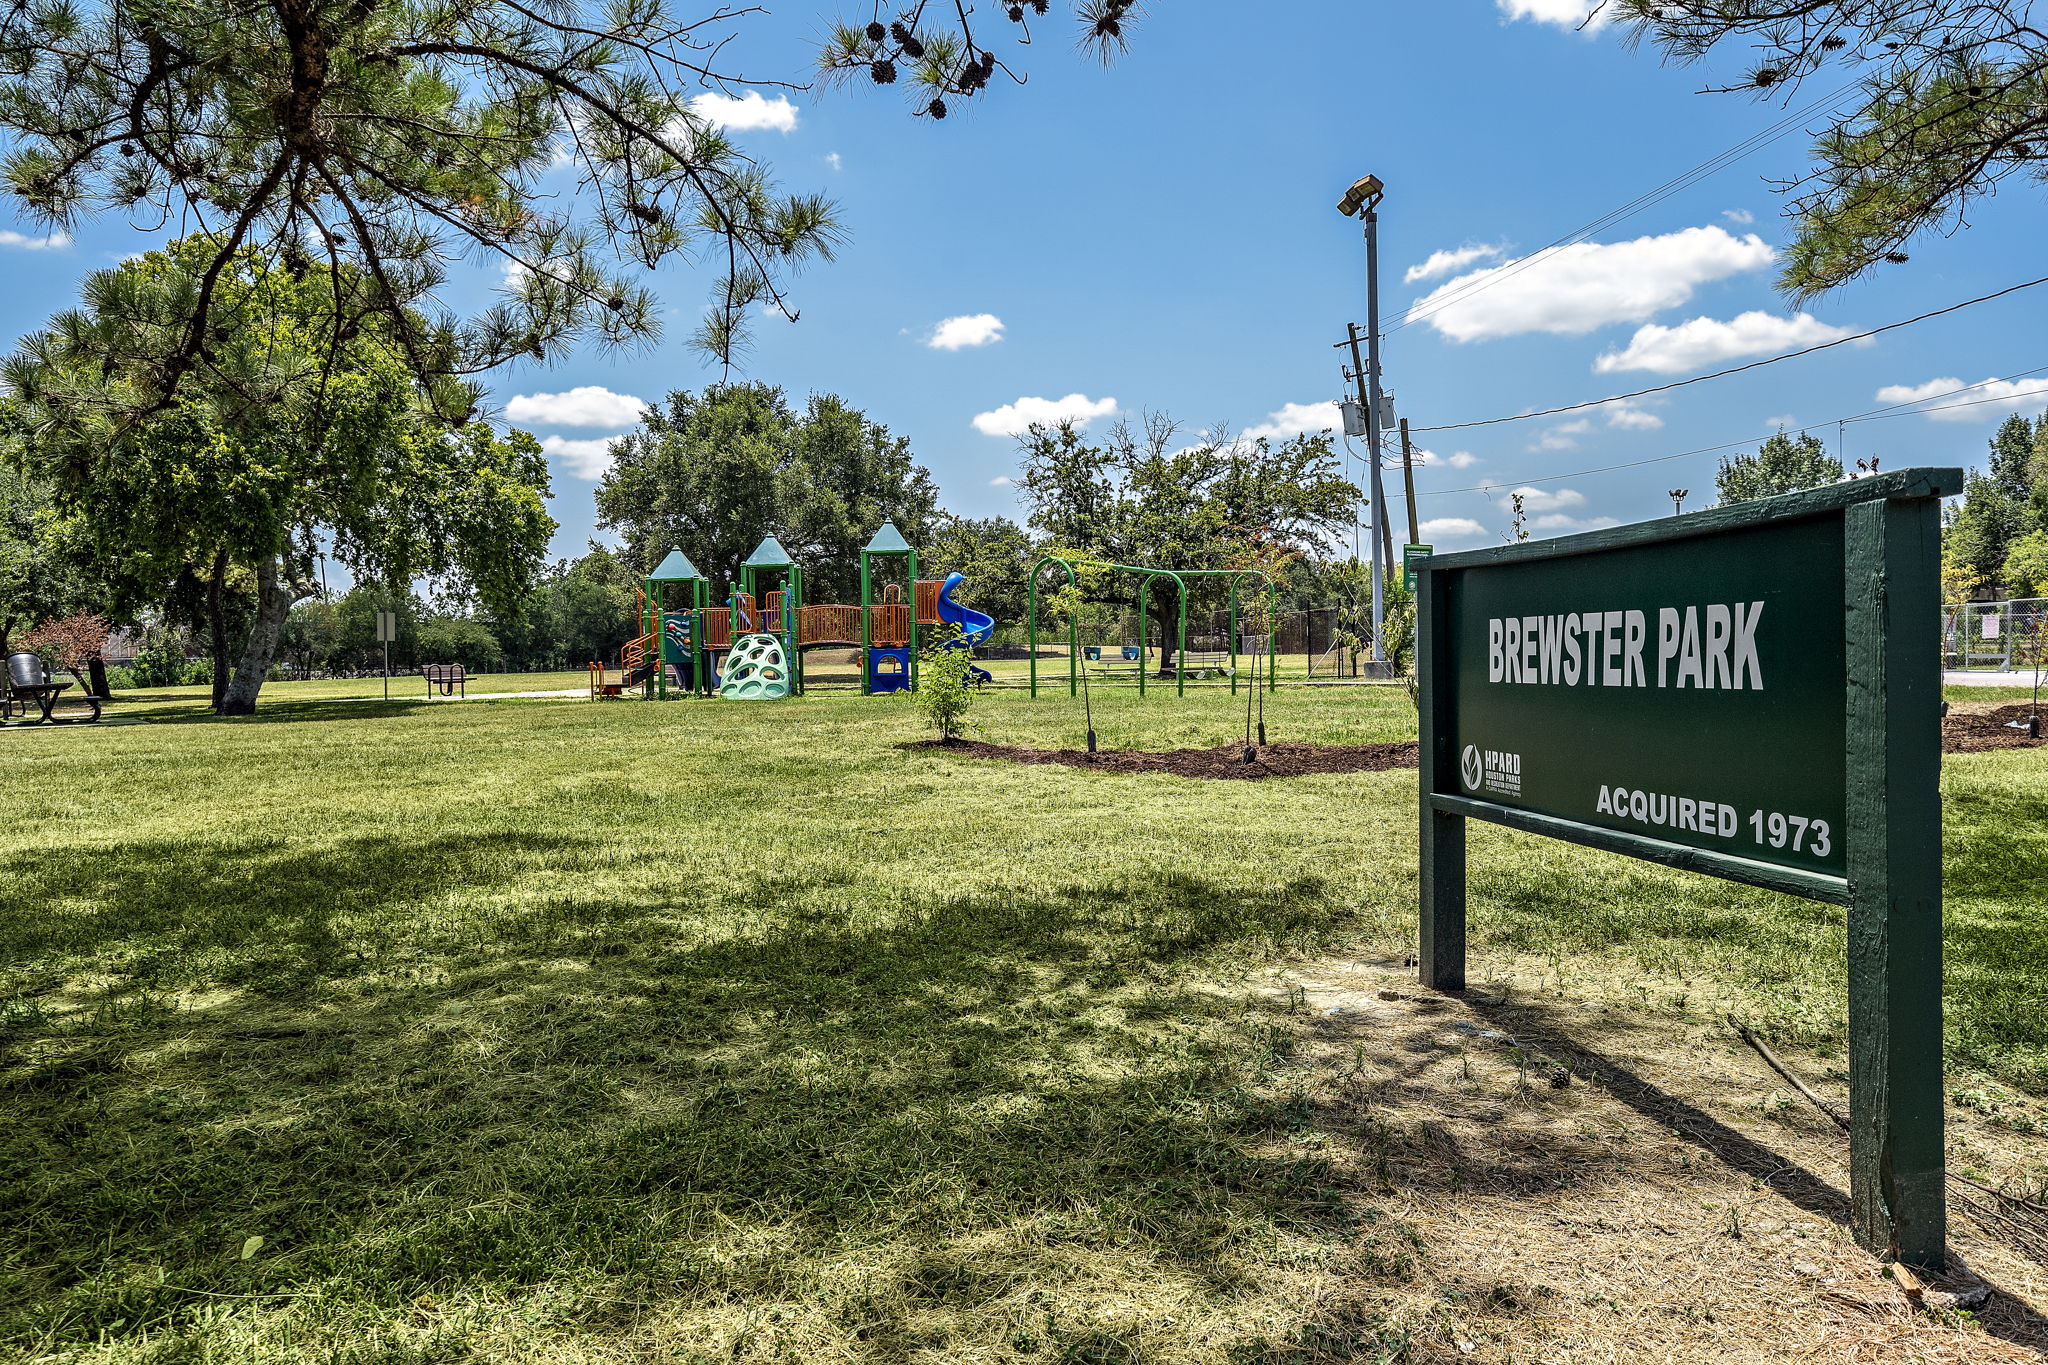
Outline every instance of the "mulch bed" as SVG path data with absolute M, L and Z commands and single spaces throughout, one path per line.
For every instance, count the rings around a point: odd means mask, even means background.
M 1056 764 L 1118 774 L 1161 773 L 1193 778 L 1227 780 L 1256 780 L 1318 774 L 1416 768 L 1418 745 L 1414 742 L 1348 746 L 1283 743 L 1257 747 L 1253 764 L 1243 762 L 1244 745 L 1235 742 L 1213 748 L 1166 751 L 1129 751 L 1041 750 L 965 740 L 946 741 L 926 740 L 901 746 L 910 750 L 932 750 L 962 757 L 997 759 L 1026 764 Z
M 2048 740 L 2032 738 L 2026 729 L 2009 727 L 2008 722 L 2018 721 L 2023 723 L 2036 712 L 2032 702 L 2022 702 L 1980 711 L 1965 712 L 1952 709 L 1943 722 L 1943 752 L 1961 753 L 2020 748 L 2039 747 Z M 2048 733 L 2048 702 L 2043 702 L 2044 733 Z

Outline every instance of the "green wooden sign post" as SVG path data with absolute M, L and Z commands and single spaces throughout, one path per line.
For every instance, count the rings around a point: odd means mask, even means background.
M 1417 560 L 1420 726 L 1420 980 L 1440 990 L 1464 987 L 1466 950 L 1466 819 L 1471 818 L 1847 907 L 1853 1224 L 1863 1246 L 1918 1267 L 1940 1269 L 1945 1251 L 1941 983 L 1939 499 L 1962 490 L 1957 469 L 1908 469 L 1789 495 L 1590 533 Z

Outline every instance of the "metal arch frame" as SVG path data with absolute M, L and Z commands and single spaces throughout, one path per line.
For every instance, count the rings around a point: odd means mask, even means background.
M 1269 617 L 1277 611 L 1277 591 L 1268 573 L 1259 569 L 1172 570 L 1087 558 L 1072 560 L 1056 555 L 1044 555 L 1033 565 L 1028 582 L 1027 627 L 1028 631 L 1030 694 L 1035 698 L 1038 692 L 1037 624 L 1040 574 L 1047 565 L 1057 565 L 1066 572 L 1068 585 L 1077 584 L 1076 564 L 1141 575 L 1141 582 L 1136 602 L 1138 647 L 1140 651 L 1137 685 L 1141 698 L 1146 692 L 1145 649 L 1149 589 L 1154 578 L 1172 579 L 1178 589 L 1176 658 L 1182 661 L 1175 678 L 1176 697 L 1185 694 L 1187 579 L 1219 577 L 1229 578 L 1229 646 L 1232 694 L 1237 692 L 1238 617 L 1242 580 L 1256 577 L 1266 592 Z M 1069 696 L 1078 695 L 1078 621 L 1069 619 Z M 1266 689 L 1275 690 L 1273 664 L 1277 633 L 1268 630 Z

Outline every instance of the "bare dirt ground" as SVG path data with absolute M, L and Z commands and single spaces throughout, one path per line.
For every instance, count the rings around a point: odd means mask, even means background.
M 1233 742 L 1212 748 L 1163 751 L 1119 750 L 1092 753 L 1074 749 L 1050 750 L 1008 746 L 968 740 L 941 741 L 927 740 L 903 746 L 912 750 L 929 749 L 971 758 L 992 758 L 1027 764 L 1057 764 L 1119 774 L 1158 773 L 1217 780 L 1257 780 L 1325 773 L 1343 773 L 1417 767 L 1418 743 L 1412 742 L 1351 746 L 1286 743 L 1253 747 L 1253 762 L 1245 763 L 1245 745 Z
M 2034 737 L 2023 725 L 2039 712 L 2031 702 L 2009 703 L 1959 702 L 1952 704 L 1943 724 L 1943 748 L 1946 753 L 1980 752 L 1990 750 L 2036 747 L 2048 742 L 2048 715 L 2043 715 L 2043 737 Z M 2040 710 L 2048 712 L 2048 701 Z
M 2048 1357 L 2048 1246 L 2027 1230 L 1975 1219 L 1952 1198 L 1950 1273 L 1919 1287 L 1856 1246 L 1847 1232 L 1847 1145 L 1838 1128 L 1744 1048 L 1718 1013 L 1622 1009 L 1492 987 L 1452 997 L 1421 989 L 1397 962 L 1321 962 L 1278 973 L 1269 991 L 1293 1002 L 1309 1022 L 1289 1073 L 1275 1079 L 1312 1106 L 1313 1127 L 1292 1141 L 1317 1146 L 1334 1167 L 1380 1188 L 1413 1245 L 1413 1266 L 1380 1264 L 1354 1294 L 1323 1306 L 1333 1326 L 1365 1316 L 1399 1323 L 1410 1362 L 2037 1362 Z M 1950 1107 L 1950 1168 L 2004 1187 L 2032 1186 L 2048 1160 L 2048 1144 Z M 1846 1105 L 1842 1061 L 1792 1055 L 1785 1060 L 1826 1099 Z

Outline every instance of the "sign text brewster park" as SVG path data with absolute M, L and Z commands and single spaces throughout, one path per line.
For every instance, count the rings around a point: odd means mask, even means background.
M 1916 469 L 1609 530 L 1420 560 L 1418 655 L 1422 735 L 1421 978 L 1442 990 L 1465 984 L 1464 820 L 1469 817 L 1848 907 L 1853 1215 L 1859 1239 L 1874 1250 L 1932 1269 L 1943 1260 L 1939 747 L 1939 498 L 1961 490 L 1960 470 Z

